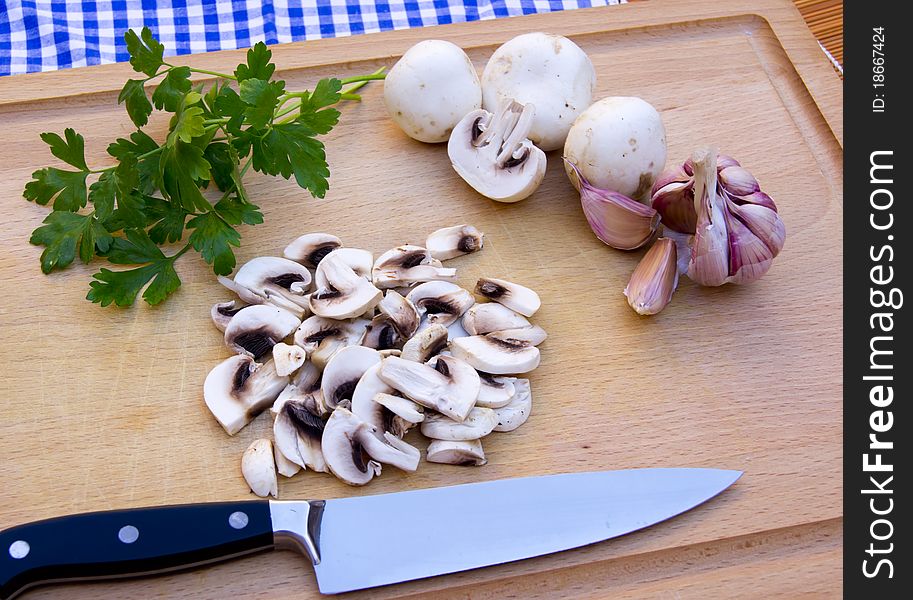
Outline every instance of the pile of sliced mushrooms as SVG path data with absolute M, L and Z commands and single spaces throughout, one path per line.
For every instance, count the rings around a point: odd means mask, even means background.
M 487 463 L 480 439 L 492 433 L 513 431 L 528 419 L 531 408 L 530 381 L 516 376 L 535 370 L 541 360 L 538 345 L 546 339 L 546 331 L 527 320 L 541 307 L 537 292 L 517 283 L 493 278 L 479 278 L 473 293 L 455 283 L 457 271 L 441 262 L 483 249 L 483 234 L 467 224 L 434 231 L 423 246 L 404 245 L 375 256 L 369 251 L 345 246 L 337 236 L 320 233 L 305 234 L 286 246 L 282 257 L 258 257 L 244 264 L 231 279 L 219 278 L 223 285 L 237 294 L 238 299 L 214 305 L 211 318 L 234 354 L 210 371 L 204 383 L 205 404 L 230 436 L 237 433 L 268 407 L 274 418 L 273 439 L 258 439 L 242 454 L 242 474 L 255 495 L 278 495 L 277 473 L 289 478 L 304 469 L 331 473 L 350 485 L 364 485 L 381 473 L 381 463 L 412 472 L 420 465 L 420 450 L 402 439 L 414 426 L 430 440 L 425 457 L 430 462 L 477 466 Z

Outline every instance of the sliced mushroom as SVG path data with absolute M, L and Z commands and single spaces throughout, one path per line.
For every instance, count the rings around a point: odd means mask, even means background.
M 310 411 L 320 416 L 324 415 L 329 411 L 323 402 L 321 388 L 321 371 L 311 361 L 307 361 L 298 370 L 291 379 L 290 383 L 285 387 L 270 410 L 274 415 L 278 415 L 278 410 L 285 401 L 292 400 L 305 403 Z
M 334 235 L 323 233 L 312 233 L 303 235 L 297 238 L 286 247 L 283 253 L 284 257 L 311 268 L 316 268 L 324 257 L 332 251 L 342 246 L 341 240 Z
M 242 473 L 252 492 L 256 495 L 262 497 L 271 496 L 276 497 L 278 493 L 278 485 L 276 473 L 276 466 L 274 461 L 272 444 L 269 439 L 257 439 L 252 442 L 242 455 L 241 466 Z
M 407 397 L 421 405 L 433 409 L 459 421 L 463 420 L 473 407 L 481 385 L 477 372 L 464 362 L 451 357 L 437 356 L 434 367 L 396 357 L 389 357 L 383 360 L 379 374 L 384 381 Z
M 332 252 L 320 262 L 327 285 L 315 290 L 310 299 L 310 307 L 314 314 L 327 318 L 342 319 L 357 317 L 376 306 L 382 298 L 382 292 L 369 281 L 360 276 L 339 257 L 334 257 Z
M 335 259 L 339 260 L 348 266 L 359 276 L 369 280 L 371 279 L 374 260 L 372 253 L 366 250 L 354 248 L 338 248 L 326 255 L 328 256 L 332 255 Z M 314 277 L 316 288 L 323 288 L 330 287 L 326 277 L 325 268 L 318 265 L 315 271 Z
M 468 336 L 469 334 L 464 328 L 460 319 L 451 324 L 447 327 L 448 335 L 449 339 L 454 339 Z
M 224 335 L 225 344 L 235 352 L 257 358 L 264 356 L 271 352 L 273 346 L 288 337 L 300 325 L 300 321 L 292 314 L 282 309 L 267 305 L 251 305 L 238 312 L 231 320 L 225 330 Z
M 394 356 L 398 357 L 402 354 L 400 349 L 385 349 L 378 351 L 382 359 L 390 356 Z
M 508 405 L 515 394 L 515 387 L 514 382 L 517 378 L 507 377 L 497 377 L 487 373 L 479 373 L 481 381 L 481 385 L 480 392 L 476 400 L 476 406 L 495 409 Z
M 458 225 L 437 230 L 430 234 L 426 241 L 426 247 L 434 258 L 441 260 L 446 260 L 481 250 L 483 246 L 483 240 L 484 234 L 471 225 Z
M 529 379 L 516 379 L 514 383 L 516 392 L 510 403 L 503 407 L 494 409 L 498 419 L 498 423 L 494 430 L 501 432 L 513 431 L 521 425 L 526 422 L 531 412 L 531 389 Z
M 432 440 L 427 449 L 426 456 L 428 462 L 456 465 L 475 466 L 481 466 L 487 464 L 481 442 L 477 440 L 460 441 Z
M 325 404 L 331 409 L 335 409 L 342 400 L 351 400 L 358 382 L 370 367 L 381 362 L 381 358 L 376 350 L 362 346 L 350 346 L 338 351 L 327 364 L 323 374 L 321 387 Z
M 488 337 L 514 345 L 528 344 L 537 346 L 547 339 L 547 334 L 545 330 L 536 324 L 529 327 L 495 331 L 487 334 Z
M 424 436 L 437 440 L 452 441 L 465 441 L 476 440 L 491 433 L 498 424 L 498 418 L 494 410 L 475 406 L 461 423 L 440 414 L 428 414 L 421 424 L 421 431 Z
M 291 345 L 280 342 L 273 346 L 272 351 L 273 360 L 276 367 L 277 374 L 282 375 L 290 375 L 302 366 L 306 360 L 307 356 L 303 348 L 296 345 Z
M 526 343 L 514 344 L 486 336 L 480 336 L 476 335 L 452 340 L 450 344 L 452 355 L 465 361 L 479 371 L 498 375 L 526 373 L 536 368 L 540 361 L 540 353 L 537 347 Z
M 526 198 L 538 188 L 544 176 L 546 168 L 546 155 L 527 138 L 535 111 L 531 104 L 524 105 L 508 100 L 496 115 L 480 108 L 464 116 L 454 129 L 448 143 L 448 154 L 454 169 L 471 187 L 484 196 L 502 202 L 515 202 Z
M 424 329 L 416 334 L 405 343 L 402 349 L 401 358 L 421 363 L 425 363 L 440 352 L 447 346 L 448 338 L 448 329 L 439 324 L 434 324 Z
M 423 282 L 440 280 L 451 281 L 456 278 L 456 269 L 442 267 L 438 264 L 433 264 L 435 260 L 427 249 L 419 246 L 409 245 L 404 245 L 388 251 L 381 255 L 375 262 L 372 272 L 373 281 L 376 286 L 383 289 L 410 285 Z
M 358 344 L 364 334 L 365 328 L 369 321 L 363 319 L 343 320 L 327 319 L 315 315 L 303 321 L 296 331 L 294 337 L 294 343 L 305 350 L 309 358 L 319 369 L 323 369 L 331 357 L 342 348 Z
M 280 451 L 288 460 L 302 468 L 309 468 L 315 471 L 327 472 L 327 465 L 322 453 L 321 442 L 325 424 L 319 414 L 307 402 L 291 399 L 285 401 L 280 397 L 273 406 L 277 413 L 273 426 L 273 430 L 275 442 Z
M 277 375 L 272 361 L 261 364 L 256 363 L 253 358 L 245 355 L 236 355 L 225 360 L 209 372 L 204 383 L 204 400 L 208 408 L 230 436 L 239 431 L 263 410 L 271 405 L 288 383 L 288 378 Z
M 410 291 L 407 297 L 427 324 L 439 324 L 446 327 L 458 320 L 475 302 L 474 298 L 470 292 L 450 282 L 444 281 L 433 281 L 420 284 Z
M 526 318 L 503 305 L 494 302 L 474 304 L 462 317 L 462 326 L 469 335 L 481 335 L 496 331 L 530 327 L 531 323 Z
M 413 471 L 417 468 L 421 453 L 417 449 L 390 435 L 379 436 L 375 430 L 348 410 L 340 407 L 333 412 L 325 427 L 322 439 L 322 449 L 329 468 L 333 474 L 343 481 L 351 485 L 364 485 L 381 472 L 381 467 L 378 461 L 387 463 L 404 470 Z
M 530 317 L 541 307 L 541 300 L 536 292 L 522 285 L 500 279 L 490 278 L 479 278 L 475 289 L 476 293 L 501 304 L 522 315 Z
M 374 397 L 374 401 L 388 409 L 398 418 L 402 419 L 408 423 L 413 425 L 424 421 L 424 412 L 422 406 L 404 397 L 387 393 L 379 393 Z
M 366 346 L 380 350 L 395 348 L 401 348 L 406 341 L 413 336 L 419 327 L 420 317 L 418 310 L 412 303 L 394 290 L 387 290 L 383 300 L 377 305 L 378 313 L 367 327 L 361 343 Z
M 305 308 L 308 304 L 302 298 L 307 292 L 312 279 L 309 271 L 302 265 L 293 261 L 279 257 L 264 256 L 255 258 L 244 264 L 236 273 L 233 279 L 234 283 L 244 287 L 267 299 L 278 296 Z
M 211 310 L 211 317 L 214 324 L 218 330 L 224 332 L 227 326 L 233 317 L 244 308 L 249 305 L 242 303 L 235 300 L 214 304 Z
M 302 470 L 302 467 L 296 464 L 285 457 L 279 449 L 277 444 L 273 444 L 274 456 L 277 473 L 285 477 L 290 478 Z
M 376 396 L 394 393 L 396 391 L 379 377 L 380 361 L 366 370 L 358 382 L 351 396 L 352 406 L 351 411 L 360 419 L 376 429 L 379 433 L 390 432 L 401 439 L 413 424 L 396 417 L 393 412 L 375 401 Z

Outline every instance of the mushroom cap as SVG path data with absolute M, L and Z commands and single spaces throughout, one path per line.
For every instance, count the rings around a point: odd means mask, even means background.
M 456 278 L 456 269 L 442 267 L 437 259 L 433 258 L 430 252 L 424 247 L 406 244 L 392 249 L 380 255 L 375 262 L 372 271 L 373 283 L 378 287 L 384 289 L 410 285 L 417 283 L 438 280 L 452 280 Z
M 339 350 L 345 347 L 358 344 L 364 334 L 368 321 L 362 319 L 342 320 L 328 319 L 315 315 L 303 321 L 296 331 L 294 337 L 295 344 L 305 349 L 310 359 L 319 369 L 323 369 L 328 361 Z
M 248 305 L 234 300 L 229 301 L 214 304 L 211 310 L 211 317 L 215 326 L 219 331 L 224 332 L 228 324 L 235 314 Z
M 284 257 L 311 268 L 316 268 L 324 257 L 333 250 L 342 246 L 341 240 L 336 236 L 325 233 L 310 233 L 298 237 L 287 246 L 283 252 Z
M 514 383 L 517 378 L 509 377 L 498 377 L 485 373 L 480 373 L 481 385 L 480 391 L 476 401 L 476 406 L 488 408 L 499 408 L 508 405 L 516 392 Z
M 448 326 L 459 319 L 475 302 L 473 295 L 467 290 L 453 283 L 445 281 L 433 281 L 419 284 L 407 295 L 407 299 L 413 304 L 426 323 Z
M 324 401 L 329 408 L 336 408 L 340 401 L 353 398 L 353 394 L 361 378 L 370 367 L 381 362 L 381 357 L 376 350 L 362 346 L 349 346 L 338 351 L 330 360 L 324 369 L 321 387 Z
M 245 355 L 235 355 L 223 361 L 210 371 L 204 382 L 204 401 L 211 412 L 229 435 L 233 435 L 239 431 L 263 410 L 271 405 L 283 390 L 288 382 L 288 377 L 277 376 L 272 361 L 261 364 L 256 363 L 253 358 Z
M 588 56 L 571 40 L 561 36 L 539 32 L 516 36 L 495 50 L 485 68 L 482 77 L 483 107 L 494 112 L 506 98 L 535 105 L 537 110 L 528 137 L 544 151 L 556 150 L 562 146 L 570 128 L 577 116 L 591 104 L 596 85 L 596 73 Z
M 536 313 L 541 306 L 541 301 L 537 293 L 531 289 L 522 285 L 501 279 L 483 277 L 478 280 L 475 289 L 476 293 L 501 304 L 522 315 L 529 317 Z
M 314 314 L 330 319 L 346 319 L 360 316 L 370 309 L 374 308 L 382 298 L 382 292 L 369 281 L 360 276 L 339 256 L 334 257 L 331 253 L 320 262 L 327 285 L 315 291 L 310 297 L 310 307 Z
M 471 225 L 457 225 L 436 230 L 429 235 L 426 240 L 426 247 L 434 258 L 441 260 L 446 260 L 481 250 L 483 246 L 484 234 Z
M 450 349 L 454 357 L 460 358 L 479 371 L 498 375 L 526 373 L 536 368 L 540 361 L 540 353 L 537 347 L 529 344 L 517 345 L 486 336 L 477 335 L 451 340 Z
M 379 463 L 371 459 L 360 440 L 361 432 L 366 429 L 366 424 L 349 411 L 340 407 L 333 411 L 324 429 L 321 442 L 322 453 L 329 469 L 336 477 L 350 485 L 356 486 L 365 485 L 376 475 L 380 475 L 381 467 Z
M 352 406 L 351 411 L 360 419 L 381 432 L 392 431 L 393 425 L 393 414 L 375 401 L 375 397 L 379 394 L 391 394 L 396 391 L 379 377 L 380 360 L 367 369 L 357 383 L 351 395 Z
M 384 81 L 384 101 L 390 117 L 408 136 L 419 141 L 430 143 L 445 142 L 455 124 L 468 112 L 481 107 L 482 97 L 481 85 L 476 70 L 463 50 L 450 42 L 439 40 L 425 40 L 411 47 L 390 70 Z
M 594 103 L 577 118 L 568 134 L 564 149 L 564 158 L 577 167 L 590 184 L 596 188 L 612 190 L 636 200 L 645 200 L 649 195 L 655 180 L 660 174 L 666 162 L 666 150 L 665 131 L 660 115 L 652 105 L 640 98 L 634 97 L 608 97 Z M 579 181 L 570 164 L 565 164 L 565 169 L 573 185 L 579 189 Z
M 448 155 L 454 169 L 471 187 L 484 196 L 500 202 L 517 202 L 529 196 L 539 187 L 545 174 L 547 160 L 544 152 L 534 145 L 526 136 L 535 109 L 532 104 L 524 106 L 513 103 L 496 114 L 482 109 L 467 114 L 455 127 L 448 143 Z
M 347 265 L 359 276 L 369 280 L 371 279 L 371 273 L 374 262 L 373 254 L 369 251 L 356 248 L 338 248 L 325 255 L 328 256 L 332 255 L 336 259 L 340 260 Z M 325 269 L 318 264 L 314 274 L 314 280 L 318 289 L 330 287 L 326 277 Z
M 299 327 L 300 321 L 292 314 L 284 310 L 268 305 L 252 305 L 244 308 L 233 317 L 226 327 L 224 335 L 225 344 L 235 352 L 257 358 L 264 356 L 271 352 L 273 346 L 286 338 Z
M 255 439 L 242 454 L 241 467 L 242 473 L 252 492 L 256 495 L 262 497 L 270 496 L 277 497 L 278 493 L 278 486 L 276 472 L 276 466 L 274 460 L 272 442 L 268 439 Z
M 481 466 L 487 463 L 480 440 L 457 441 L 437 440 L 432 440 L 426 451 L 426 458 L 428 462 L 445 464 Z
M 533 325 L 529 327 L 509 329 L 488 333 L 487 337 L 502 341 L 513 345 L 532 344 L 530 345 L 537 346 L 547 339 L 547 332 L 541 327 L 537 325 Z
M 440 414 L 428 414 L 421 424 L 421 431 L 424 436 L 437 440 L 454 441 L 465 441 L 476 440 L 491 433 L 498 424 L 498 417 L 494 410 L 482 407 L 474 407 L 463 421 L 459 422 Z
M 530 327 L 531 323 L 523 316 L 499 303 L 493 302 L 474 304 L 464 315 L 462 319 L 462 326 L 469 335 L 483 335 L 495 331 Z
M 475 370 L 465 363 L 452 357 L 438 356 L 434 366 L 423 364 L 397 357 L 390 357 L 383 359 L 379 373 L 381 379 L 410 399 L 421 405 L 445 414 L 458 421 L 464 419 L 474 405 L 481 385 L 478 374 Z
M 513 431 L 521 425 L 526 422 L 531 412 L 531 389 L 529 379 L 516 379 L 514 382 L 516 392 L 514 396 L 506 406 L 494 409 L 499 422 L 493 430 L 501 432 Z
M 252 290 L 256 293 L 268 297 L 269 293 L 281 295 L 287 299 L 298 299 L 305 294 L 312 280 L 310 272 L 302 265 L 294 261 L 279 257 L 264 256 L 252 259 L 240 267 L 234 276 L 233 281 L 237 284 Z
M 448 329 L 442 325 L 438 324 L 433 324 L 417 333 L 404 344 L 402 349 L 401 358 L 421 363 L 425 363 L 434 356 L 446 348 L 448 340 Z

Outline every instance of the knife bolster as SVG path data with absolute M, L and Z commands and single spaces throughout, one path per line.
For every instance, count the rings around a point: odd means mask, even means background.
M 310 557 L 314 565 L 320 564 L 320 528 L 325 504 L 324 500 L 298 501 L 285 501 L 269 500 L 275 544 L 277 548 L 295 550 Z

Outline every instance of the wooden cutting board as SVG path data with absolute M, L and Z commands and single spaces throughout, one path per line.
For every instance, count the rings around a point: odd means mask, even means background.
M 379 252 L 449 224 L 472 222 L 487 234 L 484 252 L 454 261 L 466 286 L 482 274 L 520 281 L 540 291 L 544 306 L 534 320 L 549 331 L 541 366 L 533 375 L 534 411 L 526 426 L 484 441 L 489 465 L 475 469 L 425 464 L 413 475 L 390 469 L 366 488 L 352 489 L 325 475 L 306 473 L 280 483 L 281 498 L 333 498 L 536 474 L 652 466 L 697 466 L 743 469 L 745 476 L 722 496 L 670 522 L 618 540 L 528 561 L 353 594 L 357 599 L 431 595 L 436 598 L 675 597 L 739 597 L 837 593 L 841 584 L 842 87 L 792 4 L 785 0 L 655 2 L 277 46 L 273 54 L 291 88 L 308 88 L 320 76 L 361 74 L 392 63 L 412 44 L 428 37 L 446 38 L 466 48 L 479 70 L 497 45 L 520 33 L 541 29 L 570 36 L 591 56 L 599 77 L 599 95 L 639 95 L 658 107 L 667 128 L 670 163 L 709 143 L 740 159 L 777 201 L 788 229 L 787 245 L 767 276 L 753 285 L 702 289 L 685 280 L 667 310 L 652 319 L 635 316 L 620 294 L 641 253 L 615 252 L 591 235 L 557 153 L 551 153 L 545 182 L 534 196 L 516 205 L 499 205 L 476 195 L 452 172 L 443 146 L 422 145 L 403 136 L 385 116 L 379 84 L 364 89 L 364 103 L 344 106 L 342 122 L 328 139 L 333 185 L 325 200 L 313 200 L 291 182 L 252 175 L 247 189 L 266 214 L 266 224 L 246 229 L 238 260 L 278 253 L 295 235 L 316 230 L 335 232 L 347 243 Z M 104 165 L 106 143 L 132 129 L 115 97 L 130 68 L 124 64 L 0 79 L 0 196 L 4 200 L 0 233 L 0 325 L 7 352 L 0 380 L 0 451 L 0 528 L 69 512 L 250 497 L 238 469 L 242 449 L 270 429 L 266 415 L 230 439 L 206 410 L 200 394 L 204 376 L 227 352 L 208 315 L 211 304 L 230 297 L 195 255 L 178 262 L 184 286 L 162 307 L 102 308 L 83 300 L 94 264 L 43 276 L 28 237 L 48 211 L 19 197 L 31 171 L 52 162 L 37 134 L 73 126 L 86 136 L 89 164 Z M 314 575 L 301 556 L 273 553 L 186 573 L 123 583 L 73 585 L 35 590 L 26 598 L 316 598 Z M 241 50 L 186 58 L 200 68 L 227 69 L 242 59 Z M 406 560 L 423 549 L 398 547 L 395 524 L 391 524 L 391 549 Z

